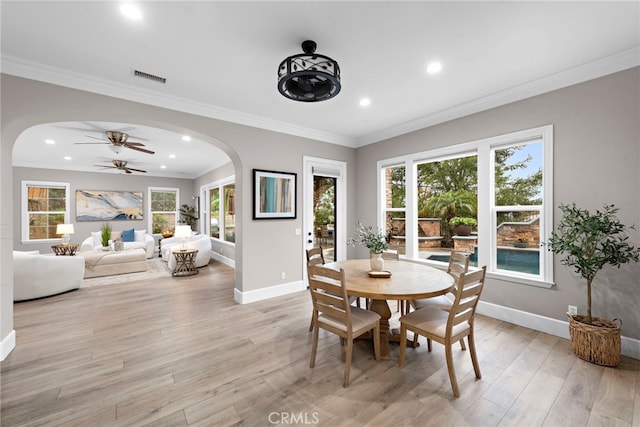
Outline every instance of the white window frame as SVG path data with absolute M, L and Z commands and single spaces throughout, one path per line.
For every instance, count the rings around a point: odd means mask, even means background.
M 523 284 L 549 288 L 554 285 L 553 266 L 553 253 L 540 246 L 540 272 L 538 276 L 496 269 L 496 247 L 495 202 L 493 177 L 494 165 L 494 150 L 538 140 L 542 142 L 543 157 L 542 162 L 543 177 L 542 192 L 542 206 L 540 220 L 540 231 L 541 241 L 551 234 L 553 223 L 553 124 L 446 147 L 378 161 L 377 165 L 378 181 L 377 201 L 378 227 L 384 229 L 386 223 L 385 215 L 388 210 L 385 206 L 385 183 L 384 169 L 404 164 L 406 168 L 406 209 L 405 213 L 406 229 L 406 258 L 414 261 L 437 265 L 442 264 L 418 259 L 417 230 L 417 164 L 427 161 L 435 161 L 472 154 L 477 154 L 478 174 L 478 265 L 487 265 L 487 277 Z M 513 210 L 537 210 L 537 207 L 519 206 Z M 502 205 L 499 209 L 507 208 Z
M 147 229 L 149 234 L 152 234 L 153 230 L 153 213 L 175 213 L 175 220 L 174 227 L 178 224 L 179 220 L 180 194 L 180 188 L 164 187 L 148 187 L 148 199 L 147 210 L 148 224 Z M 175 212 L 171 211 L 152 211 L 152 192 L 176 192 L 176 203 Z
M 71 213 L 70 215 L 71 204 L 70 183 L 66 182 L 40 181 L 23 180 L 21 184 L 21 239 L 21 243 L 41 243 L 61 241 L 61 238 L 37 239 L 29 239 L 29 222 L 28 199 L 28 188 L 31 187 L 56 188 L 64 188 L 66 194 L 64 218 L 64 223 L 70 223 Z
M 203 232 L 212 239 L 218 242 L 235 247 L 235 242 L 229 242 L 224 239 L 225 220 L 224 217 L 224 206 L 223 202 L 224 198 L 224 187 L 231 184 L 235 184 L 235 174 L 222 179 L 203 185 L 200 188 L 201 199 L 203 202 L 201 207 L 202 211 L 202 221 L 201 225 Z M 218 189 L 221 202 L 219 212 L 218 221 L 221 237 L 216 238 L 211 236 L 211 221 L 209 209 L 210 207 L 210 190 L 214 189 Z

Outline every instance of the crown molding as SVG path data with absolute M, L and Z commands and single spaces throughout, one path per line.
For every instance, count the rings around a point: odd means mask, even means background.
M 354 148 L 364 146 L 469 115 L 600 77 L 640 65 L 640 44 L 627 50 L 528 82 L 431 114 L 361 137 L 353 138 L 294 125 L 183 98 L 168 95 L 87 75 L 66 70 L 8 55 L 2 55 L 2 73 L 44 82 L 146 104 L 267 130 Z
M 212 105 L 145 89 L 59 68 L 9 55 L 2 55 L 2 73 L 94 93 L 140 103 L 202 116 L 248 126 L 354 148 L 357 141 L 353 138 L 298 126 L 291 124 Z
M 572 68 L 565 70 L 479 98 L 475 100 L 427 115 L 357 139 L 356 147 L 360 147 L 449 121 L 455 119 L 552 91 L 634 67 L 640 66 L 640 44 L 630 49 Z

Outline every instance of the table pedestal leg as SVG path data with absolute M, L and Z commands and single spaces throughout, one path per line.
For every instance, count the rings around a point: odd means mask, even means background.
M 389 320 L 391 316 L 391 312 L 386 300 L 372 300 L 370 310 L 377 313 L 381 316 L 380 323 L 380 356 L 382 360 L 391 360 L 389 352 L 389 338 L 390 334 L 389 325 Z

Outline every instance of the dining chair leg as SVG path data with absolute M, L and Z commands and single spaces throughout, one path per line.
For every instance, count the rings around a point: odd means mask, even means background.
M 310 322 L 309 328 L 309 332 L 311 332 L 312 331 L 314 326 L 314 322 L 313 317 Z
M 478 362 L 477 357 L 473 332 L 473 329 L 470 334 L 468 336 L 469 347 L 471 358 L 475 373 L 477 379 L 481 379 L 482 378 Z
M 352 358 L 353 346 L 353 338 L 351 337 L 347 339 L 347 351 L 346 355 L 345 368 L 343 386 L 344 387 L 346 388 L 349 384 L 349 379 L 351 363 Z
M 428 352 L 431 352 L 432 350 L 432 343 L 431 339 L 427 338 L 427 346 Z
M 460 339 L 459 343 L 460 341 L 461 350 L 466 350 L 466 346 L 464 340 L 465 339 Z
M 449 376 L 454 396 L 456 397 L 460 397 L 460 394 L 456 378 L 455 369 L 453 363 L 453 358 L 452 347 L 451 343 L 445 345 L 446 360 L 448 369 Z
M 399 361 L 399 366 L 401 369 L 404 365 L 404 363 L 406 348 L 406 337 L 407 329 L 405 324 L 401 322 L 400 336 L 400 340 Z
M 415 348 L 417 346 L 419 335 L 417 332 L 414 332 L 413 339 L 412 347 Z
M 310 368 L 313 368 L 315 364 L 316 354 L 318 342 L 319 328 L 315 327 L 313 332 L 312 345 L 311 353 Z
M 380 359 L 380 329 L 379 322 L 378 324 L 373 330 L 373 340 L 374 350 L 375 360 L 379 361 Z

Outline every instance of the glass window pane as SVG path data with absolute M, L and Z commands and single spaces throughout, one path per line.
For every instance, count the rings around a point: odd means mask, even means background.
M 540 274 L 540 222 L 539 211 L 497 211 L 496 216 L 497 231 L 496 236 L 496 257 L 498 269 L 507 270 L 523 273 L 536 275 Z
M 495 169 L 495 206 L 542 205 L 542 180 L 543 176 L 542 165 L 542 141 L 536 141 L 530 143 L 499 149 L 494 151 Z
M 405 166 L 399 167 L 390 167 L 385 169 L 385 177 L 386 199 L 385 206 L 388 208 L 404 208 L 405 206 L 406 187 Z
M 235 242 L 235 184 L 231 184 L 223 187 L 224 195 L 224 240 L 230 242 Z
M 219 220 L 220 212 L 219 208 L 220 206 L 219 189 L 215 188 L 210 190 L 209 194 L 210 200 L 210 237 L 220 238 L 219 226 L 220 228 Z

